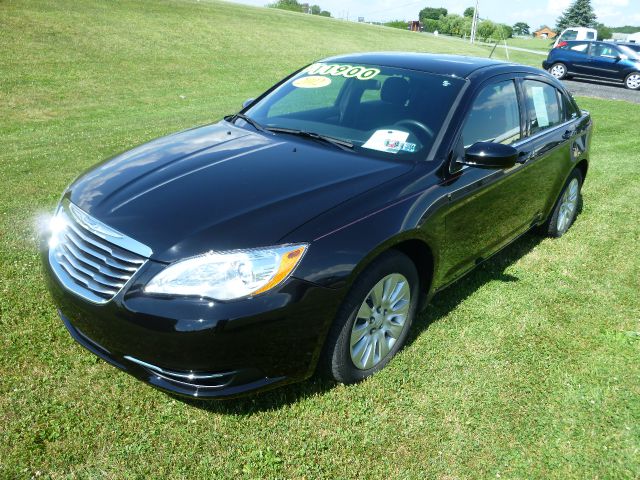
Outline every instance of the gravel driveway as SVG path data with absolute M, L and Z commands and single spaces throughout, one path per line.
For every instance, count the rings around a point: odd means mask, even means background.
M 573 96 L 582 96 L 593 97 L 612 100 L 622 100 L 634 103 L 640 103 L 640 91 L 634 91 L 627 89 L 620 83 L 604 82 L 585 79 L 562 80 Z

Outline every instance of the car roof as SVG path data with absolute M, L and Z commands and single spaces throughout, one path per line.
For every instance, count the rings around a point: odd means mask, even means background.
M 487 58 L 441 54 L 434 54 L 411 52 L 371 52 L 369 53 L 358 53 L 335 56 L 323 59 L 322 62 L 342 62 L 352 64 L 377 65 L 421 71 L 437 74 L 466 78 L 479 69 L 488 69 L 494 67 L 516 66 L 524 67 L 520 65 Z

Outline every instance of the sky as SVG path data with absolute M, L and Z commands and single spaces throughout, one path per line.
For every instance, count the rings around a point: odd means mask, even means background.
M 476 0 L 424 0 L 420 1 L 400 0 L 312 0 L 308 3 L 320 5 L 324 9 L 330 11 L 333 17 L 355 20 L 361 15 L 367 21 L 386 21 L 398 19 L 407 20 L 418 19 L 418 12 L 425 6 L 447 8 L 450 13 L 462 14 L 465 8 L 474 4 Z M 555 26 L 557 18 L 574 0 L 479 0 L 479 16 L 501 23 L 513 24 L 520 21 L 527 22 L 534 31 L 542 25 Z M 640 25 L 640 0 L 592 0 L 592 4 L 599 21 L 608 26 Z M 237 3 L 262 6 L 272 0 L 231 0 Z

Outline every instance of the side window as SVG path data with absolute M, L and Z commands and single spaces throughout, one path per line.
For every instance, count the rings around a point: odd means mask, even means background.
M 595 40 L 595 36 L 594 32 L 587 32 L 586 34 L 586 38 L 591 40 Z
M 607 57 L 615 57 L 619 54 L 615 46 L 599 43 L 594 45 L 593 52 L 592 56 Z
M 558 94 L 563 115 L 562 116 L 564 119 L 566 121 L 577 118 L 579 115 L 579 113 L 570 99 L 567 95 L 559 91 L 558 90 Z
M 582 43 L 575 43 L 570 45 L 569 49 L 575 52 L 584 53 L 586 53 L 588 49 L 588 45 L 590 45 L 586 42 Z
M 555 87 L 545 83 L 533 80 L 525 80 L 523 83 L 525 91 L 529 125 L 530 125 L 530 134 L 534 134 L 557 125 L 562 122 L 558 98 Z
M 576 39 L 578 35 L 578 31 L 576 30 L 568 30 L 562 34 L 562 39 L 567 40 L 574 40 Z
M 520 125 L 520 116 L 517 96 L 514 82 L 509 80 L 484 87 L 475 99 L 463 126 L 462 137 L 465 148 L 481 141 L 509 144 L 513 143 L 521 138 Z

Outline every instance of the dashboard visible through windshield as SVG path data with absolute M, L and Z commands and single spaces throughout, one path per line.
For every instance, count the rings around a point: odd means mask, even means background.
M 301 133 L 311 138 L 321 136 L 364 154 L 412 159 L 424 159 L 430 150 L 441 127 L 464 82 L 461 78 L 377 65 L 350 65 L 338 63 L 316 63 L 307 67 L 254 104 L 243 113 L 261 126 L 278 134 Z

